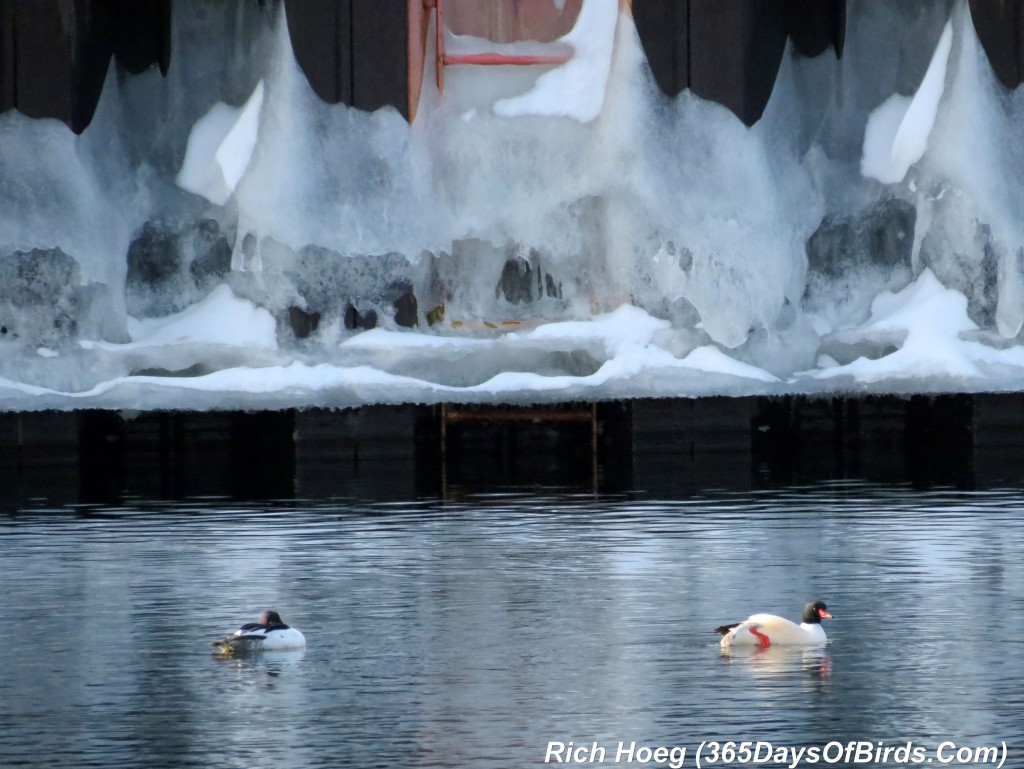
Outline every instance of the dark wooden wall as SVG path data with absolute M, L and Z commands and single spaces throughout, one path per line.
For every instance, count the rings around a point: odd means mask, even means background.
M 1024 81 L 1024 3 L 1019 0 L 969 0 L 969 5 L 976 30 L 996 74 L 1004 85 L 1013 89 Z
M 80 133 L 92 119 L 112 55 L 130 72 L 138 72 L 156 64 L 166 74 L 170 61 L 172 0 L 0 0 L 0 112 L 14 108 L 29 116 L 58 118 Z M 284 0 L 295 55 L 316 93 L 330 103 L 342 102 L 370 111 L 391 104 L 407 115 L 407 6 L 405 0 Z
M 845 34 L 845 0 L 632 0 L 632 11 L 644 49 L 656 80 L 663 91 L 674 96 L 687 87 L 702 97 L 725 105 L 750 126 L 761 117 L 772 90 L 787 40 L 791 38 L 799 51 L 808 56 L 817 56 L 830 48 L 841 56 Z
M 391 104 L 408 118 L 407 89 L 408 65 L 408 12 L 405 0 L 285 0 L 286 13 L 295 56 L 315 92 L 328 103 L 343 103 L 369 111 Z
M 166 73 L 170 55 L 170 0 L 0 0 L 0 111 L 14 108 L 31 117 L 55 117 L 65 122 L 76 132 L 83 130 L 92 119 L 111 57 L 115 56 L 130 72 L 138 72 L 156 64 Z
M 845 0 L 632 0 L 632 11 L 658 85 L 671 96 L 688 87 L 700 96 L 726 105 L 749 125 L 760 117 L 771 92 L 787 39 L 792 39 L 798 50 L 812 57 L 831 49 L 841 56 L 845 34 Z M 0 0 L 0 111 L 16 108 L 32 117 L 56 117 L 80 133 L 92 118 L 111 56 L 132 72 L 156 65 L 166 74 L 171 55 L 171 0 Z M 406 0 L 235 0 L 239 2 L 283 2 L 295 54 L 313 89 L 324 101 L 346 103 L 368 111 L 390 104 L 409 117 L 408 5 Z M 1024 81 L 1024 0 L 969 0 L 976 27 L 999 79 L 1010 88 Z

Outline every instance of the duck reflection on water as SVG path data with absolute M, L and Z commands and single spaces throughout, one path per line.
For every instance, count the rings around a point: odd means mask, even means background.
M 721 659 L 728 664 L 742 664 L 750 671 L 755 681 L 767 684 L 787 679 L 796 674 L 802 674 L 823 685 L 831 677 L 832 667 L 832 657 L 824 646 L 809 647 L 783 646 L 772 646 L 767 648 L 746 646 L 735 646 L 721 649 Z

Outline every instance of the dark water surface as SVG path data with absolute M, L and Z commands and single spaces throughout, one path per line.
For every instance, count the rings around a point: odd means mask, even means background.
M 173 503 L 140 501 L 118 507 L 25 505 L 0 515 L 0 582 L 4 616 L 0 663 L 0 767 L 542 767 L 551 741 L 591 749 L 575 757 L 607 766 L 695 766 L 702 741 L 753 741 L 751 760 L 718 765 L 780 766 L 778 749 L 832 746 L 815 764 L 805 754 L 795 766 L 897 766 L 900 755 L 847 760 L 839 754 L 853 740 L 867 753 L 911 744 L 930 765 L 981 766 L 974 748 L 1006 745 L 1005 767 L 1024 767 L 1024 494 L 1020 490 L 940 491 L 853 483 L 824 483 L 765 491 L 707 492 L 676 501 L 554 492 L 467 495 L 458 501 L 237 503 L 215 498 Z M 797 617 L 804 602 L 821 597 L 838 618 L 826 625 L 830 641 L 823 651 L 722 656 L 711 628 L 761 610 Z M 210 641 L 266 609 L 274 608 L 308 636 L 308 650 L 227 661 L 211 655 Z M 619 743 L 680 749 L 666 754 L 618 753 Z

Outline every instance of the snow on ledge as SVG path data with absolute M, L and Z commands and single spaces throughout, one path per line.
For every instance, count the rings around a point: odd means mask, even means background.
M 569 61 L 539 77 L 531 90 L 524 94 L 496 102 L 493 109 L 496 114 L 506 117 L 529 115 L 570 117 L 584 123 L 592 121 L 599 115 L 603 105 L 611 66 L 618 13 L 618 0 L 588 0 L 583 5 L 573 29 L 558 40 L 570 45 L 575 53 Z

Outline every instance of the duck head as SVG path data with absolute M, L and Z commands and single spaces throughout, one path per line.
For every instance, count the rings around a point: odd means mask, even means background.
M 284 624 L 278 612 L 271 610 L 265 610 L 260 617 L 260 624 L 265 625 L 282 625 Z
M 824 601 L 818 600 L 807 604 L 803 612 L 802 621 L 809 624 L 820 623 L 822 619 L 829 619 L 833 616 L 828 612 L 827 607 Z

